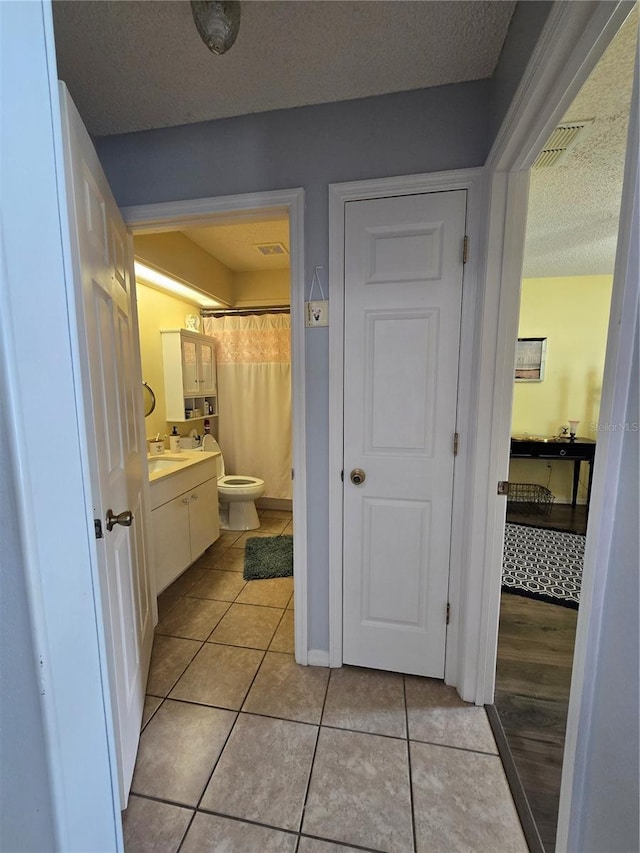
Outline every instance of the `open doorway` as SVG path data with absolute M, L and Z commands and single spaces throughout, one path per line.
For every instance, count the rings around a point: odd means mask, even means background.
M 495 701 L 515 770 L 516 781 L 524 791 L 523 810 L 529 813 L 531 850 L 554 850 L 585 534 L 588 525 L 592 470 L 601 426 L 598 416 L 620 204 L 628 114 L 637 38 L 637 6 L 615 37 L 561 121 L 532 170 L 518 337 L 520 358 L 516 363 L 509 479 Z
M 225 479 L 258 478 L 265 484 L 262 494 L 255 499 L 259 527 L 238 528 L 227 505 L 221 504 L 220 533 L 216 541 L 159 593 L 159 615 L 146 698 L 140 746 L 131 791 L 142 797 L 160 795 L 155 767 L 166 758 L 164 731 L 175 746 L 183 735 L 184 715 L 203 705 L 226 709 L 208 714 L 226 719 L 244 704 L 262 666 L 295 669 L 293 658 L 306 663 L 305 554 L 304 469 L 292 484 L 293 470 L 303 457 L 302 390 L 295 378 L 304 372 L 299 355 L 301 334 L 295 323 L 298 288 L 292 287 L 301 268 L 301 193 L 289 192 L 285 203 L 273 205 L 273 196 L 208 200 L 209 214 L 184 219 L 179 216 L 159 224 L 164 210 L 156 209 L 157 220 L 147 233 L 136 220 L 137 212 L 128 211 L 137 262 L 158 269 L 207 292 L 209 307 L 199 307 L 150 287 L 140 278 L 138 297 L 142 361 L 145 378 L 155 385 L 159 412 L 146 432 L 166 434 L 176 425 L 179 441 L 195 455 L 204 435 L 217 439 L 225 461 Z M 171 413 L 161 336 L 186 325 L 188 334 L 213 343 L 217 376 L 214 413 L 190 412 L 176 422 Z M 196 767 L 181 784 L 173 759 L 166 761 L 174 796 L 193 796 L 189 786 L 203 784 Z M 271 556 L 262 554 L 264 544 L 277 546 Z M 293 511 L 303 505 L 302 513 L 296 512 L 296 530 L 293 536 Z M 203 742 L 202 754 L 207 756 L 212 744 Z M 185 267 L 179 267 L 185 250 L 188 257 Z M 132 797 L 133 812 L 141 797 Z M 235 203 L 243 210 L 229 212 Z M 199 278 L 197 259 L 204 274 Z
M 218 446 L 221 451 L 221 476 L 243 478 L 241 495 L 232 494 L 236 481 L 218 480 L 220 537 L 211 545 L 218 551 L 238 540 L 280 533 L 276 519 L 292 520 L 292 447 L 289 217 L 281 212 L 250 212 L 226 222 L 174 231 L 138 235 L 134 240 L 142 369 L 148 385 L 155 389 L 156 405 L 145 421 L 149 440 L 159 436 L 158 452 L 177 452 Z M 184 399 L 185 412 L 173 385 L 176 358 L 170 347 L 180 331 L 185 374 L 198 369 L 198 352 L 214 365 L 211 378 L 189 377 L 195 388 Z M 168 568 L 158 576 L 157 591 L 163 601 L 171 596 L 166 588 L 175 573 Z M 192 550 L 190 565 L 202 556 Z M 156 478 L 151 479 L 151 492 L 158 489 Z M 155 278 L 154 271 L 161 272 L 165 278 Z M 209 383 L 208 394 L 202 383 Z M 182 587 L 187 579 L 181 574 Z
M 214 436 L 222 449 L 227 475 L 238 474 L 265 481 L 264 492 L 256 500 L 260 528 L 236 530 L 236 523 L 229 525 L 228 506 L 222 505 L 220 538 L 160 595 L 160 619 L 186 593 L 182 586 L 189 585 L 189 598 L 229 599 L 232 581 L 243 584 L 245 540 L 278 536 L 291 540 L 293 505 L 303 506 L 303 512 L 297 513 L 293 560 L 302 577 L 295 597 L 303 603 L 295 614 L 297 658 L 306 663 L 306 615 L 304 587 L 304 472 L 299 465 L 295 493 L 292 487 L 292 470 L 303 457 L 302 394 L 295 378 L 303 373 L 299 330 L 290 326 L 290 314 L 295 317 L 295 292 L 290 288 L 301 268 L 301 214 L 297 207 L 300 193 L 274 194 L 195 201 L 199 216 L 184 202 L 180 211 L 153 210 L 157 216 L 151 223 L 149 209 L 128 211 L 137 260 L 194 285 L 211 308 L 200 308 L 141 284 L 139 298 L 143 372 L 158 388 L 158 410 L 153 423 L 147 423 L 147 432 L 168 435 L 176 425 L 182 443 L 199 445 L 203 435 Z M 179 328 L 187 325 L 213 342 L 219 364 L 215 413 L 188 412 L 178 424 L 167 419 L 160 328 Z M 293 653 L 293 603 L 290 578 L 274 580 L 270 585 L 288 585 L 287 601 L 279 602 L 287 611 L 268 639 L 279 629 L 279 642 L 287 633 L 287 647 Z M 215 579 L 228 590 L 214 596 L 207 584 Z M 185 604 L 211 610 L 204 600 Z M 270 395 L 281 395 L 269 414 Z M 205 563 L 212 574 L 201 578 Z M 268 340 L 272 345 L 267 353 L 264 344 Z

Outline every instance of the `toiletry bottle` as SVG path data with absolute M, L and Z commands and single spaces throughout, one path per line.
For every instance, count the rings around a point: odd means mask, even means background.
M 169 436 L 170 448 L 171 452 L 180 452 L 181 448 L 180 440 L 180 436 L 178 432 L 177 428 L 174 424 L 171 435 Z

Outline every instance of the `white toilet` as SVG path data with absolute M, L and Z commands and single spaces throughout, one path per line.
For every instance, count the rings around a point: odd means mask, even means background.
M 202 450 L 210 452 L 220 451 L 220 455 L 217 459 L 217 483 L 219 500 L 220 520 L 220 529 L 233 530 L 253 530 L 261 527 L 254 501 L 264 493 L 265 485 L 262 479 L 241 475 L 226 475 L 224 460 L 219 445 L 213 436 L 207 434 L 203 440 Z

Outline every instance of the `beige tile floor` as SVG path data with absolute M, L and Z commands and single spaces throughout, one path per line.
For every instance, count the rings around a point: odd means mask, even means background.
M 527 849 L 484 709 L 461 703 L 455 691 L 434 680 L 350 667 L 334 670 L 296 665 L 293 655 L 293 581 L 287 578 L 245 583 L 242 576 L 245 535 L 226 533 L 159 598 L 160 621 L 157 627 L 140 744 L 129 803 L 123 817 L 126 853 L 341 853 L 358 850 L 404 853 L 526 853 Z M 289 514 L 263 511 L 259 535 L 292 532 Z

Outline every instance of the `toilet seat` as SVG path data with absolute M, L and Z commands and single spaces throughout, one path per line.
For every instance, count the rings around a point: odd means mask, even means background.
M 202 444 L 202 449 L 207 452 L 216 452 L 220 454 L 216 457 L 217 480 L 220 514 L 220 521 L 221 529 L 234 530 L 253 530 L 261 527 L 255 504 L 255 500 L 261 497 L 265 489 L 264 480 L 256 477 L 240 475 L 226 475 L 223 457 L 217 442 L 211 435 L 205 435 Z
M 229 475 L 224 475 L 217 478 L 218 489 L 219 493 L 224 496 L 226 494 L 242 495 L 246 494 L 253 493 L 255 489 L 264 487 L 264 481 L 258 478 Z

